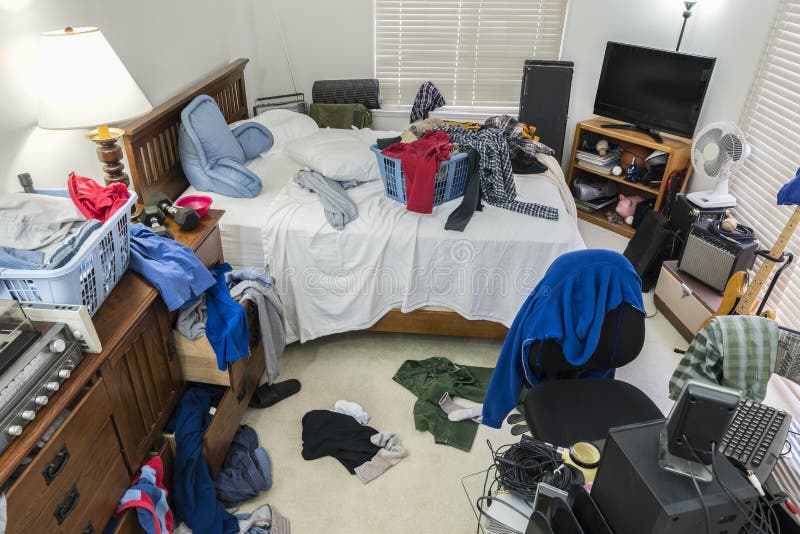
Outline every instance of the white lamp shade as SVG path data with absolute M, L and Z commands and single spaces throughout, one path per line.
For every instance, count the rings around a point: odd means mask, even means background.
M 88 128 L 121 122 L 146 113 L 153 108 L 150 103 L 98 28 L 90 27 L 61 30 L 42 34 L 41 43 L 40 74 L 41 78 L 38 126 L 45 129 L 67 129 Z

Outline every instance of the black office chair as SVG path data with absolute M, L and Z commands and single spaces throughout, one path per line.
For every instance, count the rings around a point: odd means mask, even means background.
M 609 428 L 664 418 L 663 414 L 644 392 L 626 382 L 610 379 L 583 379 L 575 378 L 580 371 L 619 368 L 633 361 L 643 348 L 645 329 L 645 314 L 628 304 L 623 304 L 605 316 L 596 350 L 582 367 L 572 366 L 563 355 L 560 344 L 552 340 L 532 344 L 528 359 L 528 365 L 534 374 L 547 379 L 529 389 L 524 401 L 526 421 L 533 435 L 541 440 L 561 446 L 568 446 L 578 441 L 592 441 L 606 439 Z

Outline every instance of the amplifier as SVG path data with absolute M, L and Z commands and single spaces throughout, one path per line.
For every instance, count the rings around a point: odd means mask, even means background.
M 738 241 L 720 234 L 714 227 L 714 223 L 708 220 L 700 220 L 692 225 L 683 250 L 678 266 L 679 270 L 696 278 L 720 292 L 723 292 L 728 281 L 735 272 L 749 270 L 754 264 L 758 243 L 755 239 L 748 241 Z
M 669 215 L 669 221 L 677 231 L 681 240 L 684 241 L 689 233 L 693 224 L 701 220 L 722 221 L 727 215 L 729 211 L 725 208 L 701 208 L 690 202 L 685 194 L 681 193 L 676 195 L 674 204 Z

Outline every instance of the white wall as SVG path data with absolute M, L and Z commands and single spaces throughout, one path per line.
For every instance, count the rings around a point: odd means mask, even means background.
M 295 0 L 289 3 L 276 0 L 185 0 L 124 2 L 103 0 L 0 0 L 0 161 L 0 190 L 15 188 L 17 172 L 29 171 L 40 185 L 60 184 L 71 169 L 99 178 L 101 174 L 92 145 L 81 137 L 81 132 L 50 132 L 36 129 L 35 64 L 39 32 L 69 25 L 98 25 L 152 102 L 158 103 L 233 58 L 243 56 L 253 59 L 247 68 L 249 98 L 294 92 L 281 35 L 283 31 L 297 89 L 310 101 L 313 80 L 374 76 L 374 0 Z M 576 121 L 590 117 L 606 41 L 613 40 L 664 48 L 674 47 L 680 27 L 683 2 L 675 0 L 571 0 L 562 57 L 576 62 L 565 153 L 569 151 Z M 719 58 L 699 126 L 718 119 L 737 122 L 779 0 L 700 0 L 688 24 L 682 50 Z M 377 128 L 395 123 L 377 120 Z
M 69 172 L 73 171 L 102 180 L 102 169 L 96 158 L 94 144 L 82 137 L 83 131 L 46 131 L 36 128 L 37 116 L 36 69 L 40 32 L 71 26 L 98 26 L 151 102 L 156 105 L 236 57 L 254 57 L 256 45 L 251 0 L 146 0 L 128 1 L 98 0 L 0 0 L 0 134 L 0 192 L 18 189 L 16 174 L 30 171 L 38 187 L 62 187 Z M 247 68 L 249 98 L 255 97 L 254 81 L 264 77 L 259 63 L 252 61 Z
M 575 62 L 575 67 L 565 148 L 566 159 L 570 151 L 576 122 L 591 117 L 606 42 L 610 40 L 674 50 L 682 21 L 683 2 L 678 0 L 570 0 L 567 29 L 561 57 Z M 698 131 L 705 124 L 716 121 L 738 121 L 777 9 L 778 0 L 699 0 L 687 25 L 680 51 L 716 57 L 717 61 L 698 126 Z M 707 189 L 707 185 L 698 180 L 693 180 L 690 186 L 692 190 Z
M 254 0 L 258 31 L 259 58 L 266 74 L 261 86 L 263 95 L 290 92 L 292 88 L 274 15 L 277 13 L 284 29 L 298 87 L 311 101 L 311 84 L 317 79 L 373 76 L 374 32 L 373 0 L 348 0 L 333 2 L 321 0 L 296 0 L 292 2 L 280 2 L 276 0 Z M 679 0 L 570 0 L 562 58 L 576 62 L 564 154 L 569 154 L 576 121 L 592 117 L 592 108 L 606 42 L 612 40 L 674 50 L 682 20 L 683 2 Z M 719 120 L 738 121 L 756 67 L 776 11 L 778 0 L 700 0 L 688 22 L 681 50 L 719 58 L 698 126 Z M 378 128 L 395 128 L 404 121 L 381 116 L 375 123 Z M 703 187 L 696 180 L 692 187 Z

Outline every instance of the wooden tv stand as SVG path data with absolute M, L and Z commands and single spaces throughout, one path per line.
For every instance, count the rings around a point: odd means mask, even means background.
M 691 140 L 663 134 L 663 143 L 656 142 L 648 133 L 632 130 L 607 129 L 602 126 L 610 124 L 624 124 L 608 119 L 596 117 L 595 118 L 579 122 L 576 127 L 567 175 L 567 183 L 571 186 L 574 178 L 582 174 L 588 174 L 617 182 L 619 192 L 627 196 L 639 195 L 645 198 L 655 198 L 655 211 L 659 210 L 663 202 L 668 177 L 674 171 L 688 169 L 690 165 Z M 624 177 L 601 173 L 583 166 L 576 159 L 576 153 L 579 147 L 581 136 L 587 132 L 597 134 L 608 140 L 610 144 L 615 144 L 623 147 L 640 146 L 652 151 L 660 149 L 669 155 L 663 179 L 658 190 L 641 183 L 632 183 L 625 181 Z M 626 224 L 615 224 L 607 220 L 606 211 L 614 210 L 615 204 L 591 213 L 578 209 L 578 217 L 630 238 L 635 232 L 634 228 Z M 685 190 L 690 178 L 690 169 L 680 191 Z M 643 162 L 641 166 L 644 174 Z

